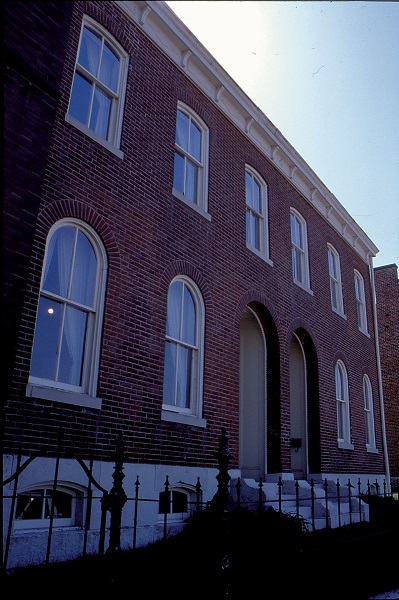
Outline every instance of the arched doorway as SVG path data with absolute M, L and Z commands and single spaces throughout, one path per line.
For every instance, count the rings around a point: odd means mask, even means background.
M 266 383 L 267 379 L 266 358 L 267 353 L 265 336 L 256 313 L 247 306 L 241 319 L 240 328 L 240 446 L 239 458 L 242 477 L 257 479 L 265 477 L 267 459 L 266 450 L 267 412 Z
M 308 473 L 307 454 L 307 400 L 306 377 L 306 363 L 303 348 L 295 333 L 291 339 L 289 356 L 290 378 L 290 412 L 291 434 L 291 469 L 296 479 L 305 479 Z
M 289 354 L 290 400 L 290 425 L 291 447 L 291 469 L 296 479 L 305 479 L 311 474 L 320 474 L 320 429 L 319 406 L 319 387 L 317 357 L 314 345 L 308 333 L 302 329 L 298 329 L 291 338 Z

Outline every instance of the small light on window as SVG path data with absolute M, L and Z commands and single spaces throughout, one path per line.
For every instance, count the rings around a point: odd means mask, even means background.
M 53 314 L 54 312 L 55 311 L 51 308 L 49 308 L 47 312 L 49 313 L 47 314 Z

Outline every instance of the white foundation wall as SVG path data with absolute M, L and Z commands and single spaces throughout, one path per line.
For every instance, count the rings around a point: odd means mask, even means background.
M 200 483 L 202 508 L 212 499 L 217 490 L 218 469 L 129 463 L 123 466 L 124 477 L 122 483 L 127 499 L 122 510 L 120 546 L 123 550 L 147 545 L 164 537 L 164 516 L 159 514 L 159 494 L 165 490 L 165 483 L 168 478 L 170 492 L 175 488 L 189 493 L 190 511 L 194 511 L 197 498 L 196 487 Z M 3 486 L 3 563 L 5 558 L 7 569 L 42 563 L 46 561 L 49 531 L 46 527 L 24 529 L 24 523 L 10 519 L 15 482 L 14 480 Z M 84 545 L 85 531 L 84 527 L 89 486 L 89 478 L 80 464 L 75 459 L 63 458 L 58 463 L 58 484 L 80 493 L 84 498 L 77 525 L 66 527 L 52 527 L 49 562 L 70 560 L 82 556 Z M 43 485 L 52 486 L 56 471 L 56 458 L 37 457 L 19 474 L 16 493 Z M 87 533 L 86 554 L 98 554 L 100 545 L 101 507 L 102 491 L 92 484 L 92 501 L 90 523 Z M 114 485 L 113 475 L 115 471 L 113 463 L 96 461 L 92 466 L 92 475 L 96 482 L 109 493 Z M 185 519 L 180 515 L 168 515 L 167 526 L 167 536 L 175 535 L 184 527 Z M 16 456 L 5 455 L 3 462 L 3 482 L 14 475 L 18 465 Z M 108 550 L 111 515 L 107 510 L 104 550 Z M 21 468 L 30 457 L 26 456 L 21 459 Z M 138 493 L 137 514 L 135 499 Z M 85 465 L 89 470 L 89 462 L 85 460 Z M 240 472 L 233 472 L 236 478 Z M 136 533 L 134 526 L 136 517 Z

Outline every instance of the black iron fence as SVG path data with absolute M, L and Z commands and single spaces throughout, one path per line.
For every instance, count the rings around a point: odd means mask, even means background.
M 354 486 L 350 480 L 344 485 L 338 480 L 334 483 L 326 479 L 322 482 L 310 481 L 307 496 L 303 491 L 298 480 L 294 482 L 295 493 L 290 495 L 284 494 L 284 483 L 280 477 L 277 483 L 278 495 L 270 499 L 266 490 L 266 485 L 261 479 L 258 484 L 258 498 L 249 500 L 242 498 L 242 480 L 239 478 L 233 483 L 227 470 L 230 457 L 226 430 L 222 427 L 222 433 L 219 439 L 219 449 L 215 457 L 218 462 L 218 489 L 211 501 L 203 502 L 203 492 L 199 476 L 194 487 L 195 491 L 188 503 L 187 514 L 191 516 L 197 511 L 211 508 L 225 512 L 233 511 L 263 511 L 270 508 L 303 519 L 303 507 L 308 507 L 308 517 L 304 519 L 306 528 L 316 530 L 316 502 L 323 503 L 325 516 L 324 528 L 330 528 L 329 506 L 335 502 L 339 528 L 348 522 L 361 521 L 365 518 L 362 512 L 362 502 L 367 504 L 371 498 L 390 496 L 385 480 L 381 487 L 377 480 L 373 482 L 367 481 L 367 491 L 362 490 L 360 478 Z M 90 529 L 93 503 L 99 501 L 101 506 L 98 554 L 111 553 L 121 549 L 121 534 L 122 512 L 127 503 L 133 502 L 133 515 L 131 548 L 136 550 L 137 542 L 138 518 L 140 507 L 143 503 L 157 503 L 159 513 L 163 522 L 163 539 L 167 538 L 170 526 L 175 524 L 170 507 L 171 485 L 167 476 L 159 498 L 141 498 L 139 492 L 140 483 L 138 475 L 134 487 L 134 495 L 128 496 L 123 487 L 124 442 L 122 434 L 118 436 L 114 456 L 115 460 L 112 489 L 108 491 L 100 485 L 93 475 L 93 460 L 88 465 L 78 456 L 70 452 L 66 453 L 62 451 L 62 432 L 60 434 L 52 488 L 54 496 L 57 490 L 60 458 L 74 458 L 87 476 L 87 491 L 84 495 L 85 513 L 82 526 L 83 534 L 82 557 L 88 553 L 87 541 Z M 20 476 L 31 463 L 42 454 L 33 454 L 22 463 L 22 456 L 18 457 L 16 471 L 3 482 L 3 487 L 13 483 L 13 491 L 11 495 L 3 495 L 3 501 L 8 500 L 11 504 L 4 550 L 2 549 L 4 571 L 7 569 Z M 55 524 L 54 503 L 52 501 L 47 530 L 45 565 L 51 561 L 51 550 Z M 342 524 L 341 515 L 341 504 L 345 502 L 347 520 Z M 104 549 L 108 532 L 109 548 Z M 108 512 L 110 516 L 109 523 L 107 519 Z

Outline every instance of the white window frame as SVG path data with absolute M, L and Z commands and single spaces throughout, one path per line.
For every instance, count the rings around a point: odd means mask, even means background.
M 245 184 L 246 206 L 246 247 L 271 265 L 274 263 L 270 260 L 269 251 L 268 216 L 268 191 L 266 183 L 256 170 L 249 165 L 245 165 Z M 252 189 L 255 184 L 259 187 L 260 203 L 260 210 L 258 211 L 253 205 L 252 199 L 253 195 L 249 199 L 247 192 L 247 177 L 251 177 Z M 248 217 L 255 219 L 258 225 L 258 230 L 259 242 L 257 245 L 252 238 L 252 229 L 248 227 Z
M 195 509 L 196 495 L 196 491 L 194 487 L 185 487 L 181 486 L 171 486 L 168 491 L 169 495 L 169 499 L 170 511 L 166 513 L 166 517 L 167 523 L 179 523 L 186 522 L 192 515 Z M 173 493 L 185 494 L 187 501 L 187 512 L 181 512 L 173 511 Z M 165 513 L 161 512 L 158 512 L 158 522 L 164 522 L 165 518 Z M 160 492 L 159 499 L 161 494 L 165 493 L 166 489 Z
M 71 89 L 68 109 L 65 120 L 83 133 L 121 158 L 123 158 L 123 153 L 120 149 L 123 116 L 125 100 L 127 79 L 129 60 L 129 55 L 125 52 L 121 46 L 103 27 L 88 16 L 84 16 L 82 24 L 78 51 L 76 59 L 74 77 L 77 72 L 93 85 L 105 93 L 111 99 L 111 107 L 110 120 L 108 134 L 106 139 L 89 128 L 89 126 L 81 122 L 69 113 L 72 95 L 73 83 Z M 101 37 L 104 44 L 105 40 L 109 46 L 119 59 L 120 64 L 118 80 L 115 92 L 107 87 L 91 73 L 78 63 L 83 33 L 85 27 L 91 30 Z
M 368 332 L 365 293 L 364 280 L 361 274 L 356 270 L 354 270 L 354 278 L 355 294 L 358 323 L 359 330 L 366 335 L 369 336 Z
M 201 137 L 201 146 L 200 161 L 198 161 L 177 143 L 175 137 L 175 153 L 179 153 L 184 159 L 185 163 L 188 161 L 196 165 L 198 169 L 198 179 L 196 193 L 196 200 L 193 202 L 185 196 L 183 192 L 173 187 L 172 194 L 207 219 L 210 220 L 211 218 L 208 212 L 208 171 L 209 149 L 209 130 L 204 121 L 188 106 L 178 100 L 176 118 L 179 111 L 186 115 L 191 123 L 191 120 L 200 131 Z M 185 168 L 184 173 L 187 173 Z
M 338 447 L 344 449 L 354 449 L 351 438 L 350 411 L 348 377 L 346 368 L 344 364 L 341 360 L 338 360 L 335 366 L 335 388 L 336 396 L 337 418 L 337 429 Z
M 345 318 L 344 311 L 343 302 L 342 285 L 339 254 L 331 244 L 327 244 L 328 254 L 328 261 L 330 285 L 331 302 L 332 310 L 341 316 Z M 336 302 L 333 301 L 335 296 Z
M 366 447 L 367 451 L 371 452 L 376 451 L 375 424 L 374 418 L 373 401 L 372 389 L 370 380 L 368 376 L 364 374 L 363 379 L 363 390 L 364 406 L 365 420 L 366 442 Z
M 292 273 L 294 283 L 309 293 L 313 295 L 313 293 L 310 288 L 310 280 L 309 263 L 308 248 L 307 225 L 305 220 L 299 212 L 295 208 L 290 208 L 290 221 L 292 265 Z M 297 240 L 293 225 L 293 221 L 296 223 L 300 231 L 301 240 Z
M 65 493 L 71 496 L 71 515 L 65 518 L 59 518 L 54 516 L 53 522 L 53 526 L 59 528 L 74 527 L 83 525 L 84 504 L 84 493 L 82 489 L 72 488 L 59 482 L 57 486 L 57 491 Z M 50 517 L 44 518 L 44 504 L 42 504 L 42 518 L 32 519 L 17 519 L 16 516 L 17 504 L 16 504 L 13 521 L 13 530 L 49 529 Z M 33 485 L 19 490 L 17 496 L 29 492 L 47 492 L 52 494 L 54 482 L 44 482 L 42 483 Z M 46 498 L 46 493 L 41 500 L 44 502 Z
M 206 427 L 206 422 L 202 417 L 203 395 L 203 377 L 204 345 L 205 313 L 205 307 L 201 293 L 197 285 L 188 277 L 183 275 L 179 275 L 172 280 L 170 286 L 175 282 L 181 282 L 190 292 L 193 299 L 196 315 L 195 345 L 192 357 L 191 373 L 195 375 L 191 380 L 190 395 L 190 404 L 189 408 L 180 407 L 164 403 L 162 405 L 162 420 L 195 425 L 201 427 Z M 174 340 L 165 335 L 165 343 L 169 341 L 179 343 L 179 340 Z
M 65 226 L 71 226 L 83 233 L 90 242 L 95 254 L 97 265 L 94 286 L 95 290 L 93 306 L 89 308 L 81 307 L 82 310 L 86 310 L 88 315 L 88 322 L 85 340 L 85 352 L 82 360 L 83 370 L 80 387 L 74 385 L 33 376 L 30 376 L 26 392 L 28 396 L 34 397 L 94 408 L 101 408 L 101 400 L 96 397 L 100 354 L 101 339 L 107 272 L 107 261 L 105 249 L 97 233 L 85 223 L 77 219 L 67 218 L 59 221 L 51 228 L 48 235 L 42 272 L 40 298 L 45 298 L 62 303 L 68 304 L 68 300 L 47 291 L 43 289 L 44 275 L 48 258 L 48 252 L 51 238 L 56 231 Z

